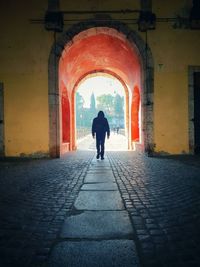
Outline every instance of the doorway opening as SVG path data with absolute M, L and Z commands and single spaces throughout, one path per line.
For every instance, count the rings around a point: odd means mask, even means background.
M 200 154 L 200 108 L 199 104 L 200 100 L 200 67 L 196 66 L 192 66 L 190 67 L 189 68 L 189 116 L 189 149 L 191 154 Z
M 107 73 L 100 73 L 88 74 L 84 79 L 81 80 L 77 87 L 76 94 L 76 105 L 75 103 L 76 111 L 75 109 L 76 117 L 76 145 L 78 150 L 95 150 L 95 141 L 92 137 L 91 132 L 91 127 L 93 119 L 97 116 L 97 114 L 101 109 L 105 114 L 105 115 L 108 120 L 110 128 L 110 139 L 106 141 L 106 151 L 126 151 L 129 147 L 128 141 L 129 139 L 129 130 L 128 128 L 129 124 L 128 119 L 129 109 L 129 105 L 127 101 L 129 93 L 127 89 L 125 89 L 122 83 L 116 78 L 112 75 Z
M 4 157 L 5 155 L 4 137 L 4 92 L 3 83 L 0 83 L 0 157 Z

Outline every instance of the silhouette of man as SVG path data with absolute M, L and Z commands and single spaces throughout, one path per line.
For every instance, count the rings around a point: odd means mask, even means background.
M 97 117 L 93 119 L 92 128 L 92 135 L 94 139 L 96 133 L 96 143 L 97 155 L 96 157 L 98 160 L 101 155 L 101 160 L 105 159 L 104 158 L 104 146 L 106 134 L 107 132 L 107 138 L 109 138 L 110 134 L 110 130 L 109 125 L 107 119 L 106 119 L 103 111 L 99 111 Z

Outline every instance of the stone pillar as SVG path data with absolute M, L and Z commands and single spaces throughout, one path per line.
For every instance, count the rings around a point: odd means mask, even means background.
M 49 140 L 50 138 L 49 145 L 49 150 L 50 156 L 55 158 L 60 156 L 60 97 L 58 85 L 58 67 L 59 57 L 56 56 L 55 52 L 55 48 L 56 44 L 55 43 L 53 49 L 52 47 L 52 52 L 50 55 L 49 62 L 49 66 L 50 64 L 51 68 L 49 68 Z

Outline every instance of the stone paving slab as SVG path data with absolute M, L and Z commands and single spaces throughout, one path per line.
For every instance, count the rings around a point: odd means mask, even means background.
M 107 159 L 107 157 L 104 158 L 106 159 L 102 161 L 102 160 L 93 159 L 91 163 L 90 168 L 93 169 L 97 170 L 97 171 L 101 169 L 107 170 L 111 170 L 111 167 Z
M 123 210 L 124 208 L 120 194 L 118 191 L 80 191 L 74 205 L 77 210 Z
M 116 183 L 112 183 L 108 182 L 110 183 L 90 183 L 84 184 L 81 188 L 81 190 L 92 190 L 96 191 L 94 190 L 99 191 L 111 191 L 109 190 L 113 191 L 118 190 L 117 184 Z
M 54 247 L 50 258 L 48 262 L 48 267 L 140 267 L 139 263 L 134 242 L 131 240 L 111 240 L 107 241 L 96 241 L 64 242 L 60 243 Z
M 93 173 L 88 172 L 86 177 L 85 178 L 85 183 L 99 183 L 97 182 L 101 183 L 102 181 L 102 183 L 109 182 L 114 182 L 115 180 L 112 172 L 111 171 L 103 172 L 99 173 L 94 171 Z
M 89 169 L 87 173 L 88 175 L 92 175 L 97 174 L 95 175 L 102 176 L 100 175 L 104 176 L 106 175 L 109 176 L 113 176 L 113 173 L 111 169 L 105 169 L 101 168 L 97 169 L 91 168 L 93 169 Z
M 71 216 L 66 218 L 64 223 L 62 229 L 60 237 L 63 238 L 100 238 L 111 239 L 116 238 L 120 239 L 121 238 L 133 238 L 133 231 L 127 211 L 85 211 L 83 213 Z

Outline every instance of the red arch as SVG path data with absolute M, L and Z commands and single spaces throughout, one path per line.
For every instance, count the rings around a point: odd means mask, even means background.
M 73 89 L 72 94 L 72 110 L 74 110 L 75 98 L 75 94 L 81 81 L 88 77 L 89 76 L 95 74 L 108 74 L 111 76 L 115 77 L 122 85 L 124 89 L 125 93 L 126 112 L 125 116 L 125 120 L 126 124 L 125 126 L 128 137 L 129 140 L 129 94 L 130 96 L 129 90 L 127 86 L 123 80 L 122 81 L 121 77 L 109 70 L 99 69 L 100 70 L 95 70 L 91 72 L 87 73 L 81 77 L 80 78 L 76 83 Z M 75 120 L 73 120 L 72 123 L 72 136 L 75 136 L 76 131 L 75 130 Z M 129 142 L 128 144 L 128 148 L 132 147 L 131 146 Z M 76 141 L 74 138 L 73 142 L 76 143 Z M 76 144 L 73 146 L 76 147 Z M 74 117 L 75 119 L 75 116 Z
M 69 113 L 69 115 L 62 115 L 63 120 L 62 124 L 63 128 L 63 141 L 69 140 L 71 149 L 75 149 L 75 132 L 74 96 L 77 85 L 80 81 L 82 79 L 91 73 L 100 72 L 109 73 L 118 79 L 124 85 L 125 91 L 132 88 L 137 84 L 141 84 L 141 68 L 140 59 L 136 47 L 131 44 L 124 35 L 113 29 L 101 27 L 99 28 L 93 28 L 80 33 L 73 38 L 73 42 L 68 43 L 65 47 L 59 62 L 59 84 L 64 84 L 64 87 L 67 88 L 67 96 L 63 92 L 62 97 L 63 106 L 62 109 L 62 113 Z M 131 126 L 130 133 L 130 141 L 139 141 L 139 129 L 138 116 L 140 96 L 136 93 L 136 89 L 132 91 L 133 99 L 129 100 L 129 96 L 127 93 L 127 103 L 131 103 L 131 110 L 127 109 L 127 119 L 128 127 Z

